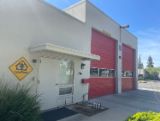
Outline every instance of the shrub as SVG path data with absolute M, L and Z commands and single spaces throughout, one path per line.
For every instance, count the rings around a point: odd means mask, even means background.
M 38 99 L 39 96 L 36 94 L 30 94 L 30 88 L 27 88 L 23 86 L 19 86 L 12 88 L 11 88 L 7 85 L 8 84 L 0 83 L 0 121 L 39 121 L 40 119 L 40 105 Z
M 160 72 L 160 68 L 150 67 L 149 67 L 145 69 L 145 80 L 159 80 L 160 79 L 159 76 Z
M 126 121 L 160 121 L 160 113 L 152 112 L 140 112 L 138 113 L 137 113 L 127 119 Z

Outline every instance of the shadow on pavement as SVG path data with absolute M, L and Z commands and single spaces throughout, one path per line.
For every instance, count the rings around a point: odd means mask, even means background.
M 43 120 L 44 121 L 55 121 L 71 116 L 77 114 L 77 113 L 64 107 L 65 108 L 61 108 L 49 111 L 42 113 L 41 116 Z

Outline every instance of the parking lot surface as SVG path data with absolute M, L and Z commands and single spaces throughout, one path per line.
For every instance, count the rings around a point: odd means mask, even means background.
M 160 92 L 143 90 L 135 90 L 137 91 L 132 91 L 118 95 L 105 96 L 91 100 L 91 102 L 101 103 L 101 104 L 109 109 L 101 113 L 97 114 L 93 116 L 86 116 L 82 114 L 78 114 L 68 118 L 60 120 L 61 121 L 125 121 L 126 118 L 131 115 L 137 112 L 142 111 L 160 111 Z

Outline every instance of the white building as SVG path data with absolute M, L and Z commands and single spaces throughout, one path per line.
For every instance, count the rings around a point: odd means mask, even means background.
M 45 110 L 78 102 L 91 98 L 104 95 L 116 93 L 120 93 L 123 91 L 136 89 L 137 71 L 137 38 L 126 30 L 113 20 L 95 7 L 93 4 L 86 0 L 82 1 L 70 7 L 63 11 L 54 7 L 42 0 L 0 0 L 0 7 L 0 53 L 0 79 L 7 81 L 11 84 L 16 83 L 27 85 L 29 84 L 33 86 L 34 91 L 40 93 L 41 95 L 42 110 Z M 101 86 L 102 88 L 97 87 L 97 85 Z

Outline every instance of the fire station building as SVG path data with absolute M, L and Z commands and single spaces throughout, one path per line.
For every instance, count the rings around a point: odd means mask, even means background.
M 34 92 L 41 94 L 41 100 L 42 110 L 46 110 L 57 107 L 72 104 L 101 96 L 119 93 L 136 89 L 137 87 L 137 38 L 125 29 L 128 26 L 121 26 L 111 18 L 96 8 L 93 4 L 86 0 L 83 0 L 69 7 L 64 10 L 60 10 L 44 1 L 45 0 L 1 0 L 0 3 L 0 59 L 0 79 L 5 81 L 12 85 L 17 84 L 29 86 L 32 86 Z

